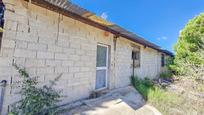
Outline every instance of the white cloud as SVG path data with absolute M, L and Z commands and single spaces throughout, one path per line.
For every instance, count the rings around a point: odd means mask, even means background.
M 165 36 L 164 36 L 157 38 L 157 40 L 165 40 L 169 39 Z
M 101 15 L 101 19 L 102 18 L 106 20 L 108 17 L 107 13 L 105 12 L 104 11 Z

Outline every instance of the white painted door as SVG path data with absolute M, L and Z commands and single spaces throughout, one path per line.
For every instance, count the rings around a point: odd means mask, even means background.
M 95 85 L 96 90 L 99 90 L 107 88 L 107 82 L 108 66 L 108 46 L 106 45 L 98 44 L 97 47 L 97 51 L 96 66 L 96 87 Z

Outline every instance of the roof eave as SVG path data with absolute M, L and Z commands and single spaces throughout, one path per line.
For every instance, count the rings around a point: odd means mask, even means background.
M 115 35 L 120 36 L 137 43 L 144 45 L 145 47 L 149 47 L 158 51 L 163 52 L 163 50 L 158 47 L 152 45 L 146 44 L 138 40 L 125 35 L 116 31 L 111 29 L 111 28 L 108 27 L 93 21 L 89 19 L 77 14 L 64 9 L 51 3 L 44 0 L 32 0 L 31 3 L 37 5 L 41 7 L 46 8 L 53 11 L 58 12 L 66 16 L 79 21 L 84 23 L 95 27 L 109 32 Z M 30 1 L 28 0 L 24 0 L 28 2 Z

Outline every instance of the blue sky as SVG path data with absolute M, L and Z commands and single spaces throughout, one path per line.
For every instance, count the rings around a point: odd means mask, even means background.
M 135 33 L 156 44 L 167 50 L 173 51 L 173 47 L 177 40 L 179 35 L 179 31 L 182 30 L 190 19 L 204 11 L 204 0 L 72 0 L 72 2 L 95 13 L 99 16 L 104 15 L 102 16 L 107 17 L 107 20 L 117 24 L 125 28 L 130 31 Z

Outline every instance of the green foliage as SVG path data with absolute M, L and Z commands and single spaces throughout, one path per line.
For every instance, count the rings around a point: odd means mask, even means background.
M 57 91 L 54 90 L 53 87 L 55 85 L 55 81 L 57 81 L 61 76 L 61 75 L 58 77 L 48 85 L 45 85 L 41 88 L 37 87 L 36 85 L 38 84 L 37 79 L 37 77 L 35 77 L 31 78 L 27 72 L 26 73 L 25 69 L 22 69 L 16 65 L 13 66 L 16 68 L 23 79 L 21 89 L 22 87 L 20 94 L 22 95 L 22 99 L 19 101 L 13 104 L 11 115 L 53 115 L 57 113 L 56 104 L 59 100 L 60 96 Z
M 160 77 L 163 78 L 168 78 L 166 79 L 171 78 L 172 78 L 173 74 L 170 72 L 162 72 L 161 74 L 160 72 Z
M 160 111 L 164 114 L 169 114 L 171 112 L 170 108 L 174 107 L 178 105 L 179 105 L 184 102 L 183 99 L 184 98 L 181 98 L 177 95 L 173 93 L 167 91 L 167 90 L 160 87 L 154 84 L 153 83 L 151 80 L 147 79 L 141 80 L 143 79 L 139 79 L 136 77 L 131 77 L 132 83 L 132 84 L 138 91 L 138 92 L 142 94 L 145 99 L 146 99 L 148 103 L 156 107 Z
M 3 32 L 3 28 L 0 27 L 0 32 Z
M 167 66 L 169 70 L 171 70 L 170 65 L 172 65 L 174 60 L 174 58 L 172 57 L 166 57 L 165 62 L 166 62 L 166 66 Z
M 175 57 L 174 64 L 170 66 L 177 74 L 185 75 L 190 74 L 198 73 L 201 71 L 203 71 L 204 63 L 204 13 L 201 14 L 190 21 L 182 31 L 181 31 L 179 39 L 175 47 L 176 56 Z
M 141 80 L 143 79 L 138 79 L 138 77 L 131 77 L 132 81 L 132 85 L 143 95 L 143 97 L 149 101 L 160 101 L 164 100 L 168 98 L 168 94 L 167 96 L 165 89 L 163 89 L 153 83 L 151 80 L 147 79 Z
M 143 96 L 145 99 L 148 99 L 148 95 L 150 90 L 154 90 L 154 85 L 152 81 L 146 78 L 143 80 L 139 79 L 138 77 L 134 77 L 132 76 L 131 78 L 132 84 Z

